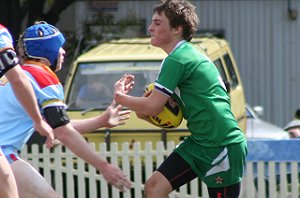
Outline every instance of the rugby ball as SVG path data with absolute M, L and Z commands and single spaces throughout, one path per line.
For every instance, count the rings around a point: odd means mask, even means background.
M 163 128 L 174 128 L 178 127 L 181 123 L 183 119 L 183 113 L 179 103 L 180 98 L 174 93 L 164 106 L 163 111 L 159 114 L 155 116 L 149 116 L 149 119 L 152 124 L 158 127 Z M 145 92 L 150 91 L 154 89 L 154 83 L 152 83 L 146 87 Z

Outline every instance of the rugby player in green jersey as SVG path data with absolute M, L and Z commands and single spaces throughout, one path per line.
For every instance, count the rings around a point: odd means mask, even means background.
M 247 151 L 246 139 L 237 122 L 231 110 L 230 99 L 225 86 L 215 65 L 211 60 L 192 46 L 189 42 L 193 37 L 199 22 L 194 5 L 184 0 L 164 0 L 154 7 L 154 14 L 152 18 L 152 22 L 148 28 L 151 35 L 151 44 L 164 50 L 168 55 L 162 62 L 161 69 L 157 77 L 154 90 L 142 97 L 134 97 L 126 94 L 134 82 L 134 76 L 129 74 L 124 75 L 114 86 L 114 97 L 117 103 L 127 107 L 135 112 L 139 118 L 147 120 L 149 115 L 153 116 L 159 114 L 170 97 L 178 87 L 183 105 L 184 117 L 187 121 L 187 126 L 191 134 L 171 153 L 146 182 L 145 187 L 145 194 L 147 198 L 160 198 L 167 197 L 170 192 L 198 177 L 207 185 L 210 198 L 235 198 L 239 196 Z

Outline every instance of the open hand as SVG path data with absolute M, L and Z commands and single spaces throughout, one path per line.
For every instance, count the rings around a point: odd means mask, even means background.
M 122 78 L 115 82 L 114 87 L 114 95 L 116 98 L 116 95 L 120 95 L 129 93 L 132 89 L 134 85 L 134 76 L 130 74 L 124 74 Z
M 127 177 L 121 170 L 121 169 L 111 164 L 107 163 L 106 165 L 101 168 L 100 172 L 103 176 L 106 181 L 111 185 L 112 185 L 117 188 L 122 192 L 123 192 L 130 188 L 131 187 L 131 183 L 129 179 Z
M 115 101 L 113 101 L 109 107 L 106 110 L 104 114 L 108 115 L 107 116 L 107 123 L 106 127 L 111 128 L 120 125 L 124 125 L 126 120 L 127 120 L 131 117 L 130 116 L 131 111 L 129 110 L 123 110 L 122 112 L 122 107 L 121 105 L 117 105 Z

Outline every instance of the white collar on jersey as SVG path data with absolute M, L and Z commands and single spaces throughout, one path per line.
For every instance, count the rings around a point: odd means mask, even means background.
M 186 42 L 188 42 L 186 40 L 182 40 L 178 42 L 174 48 L 170 53 L 170 55 L 173 51 Z

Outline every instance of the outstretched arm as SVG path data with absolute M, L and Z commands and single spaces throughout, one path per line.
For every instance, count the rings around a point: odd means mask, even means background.
M 103 175 L 106 180 L 109 184 L 113 185 L 123 192 L 126 188 L 130 188 L 131 184 L 129 180 L 125 176 L 123 172 L 117 167 L 110 164 L 104 159 L 101 158 L 90 146 L 87 142 L 82 136 L 72 125 L 66 111 L 65 106 L 49 105 L 43 109 L 44 116 L 49 124 L 53 129 L 55 137 L 64 145 L 69 149 L 76 155 L 99 170 Z M 80 128 L 79 124 L 86 125 L 96 125 L 92 119 L 88 119 L 86 124 L 84 121 L 78 122 L 78 128 Z
M 116 105 L 115 101 L 112 102 L 112 103 L 106 110 L 102 115 L 92 118 L 81 120 L 71 120 L 71 123 L 74 128 L 81 133 L 81 134 L 90 132 L 102 127 L 111 128 L 116 126 L 125 124 L 125 121 L 130 118 L 130 115 L 131 111 L 129 110 L 123 110 L 122 112 L 122 106 L 120 105 Z
M 108 183 L 116 187 L 121 191 L 124 191 L 132 186 L 126 175 L 117 167 L 109 163 L 104 159 L 101 158 L 90 146 L 78 132 L 73 128 L 71 124 L 67 124 L 54 129 L 55 136 L 59 140 L 68 148 L 75 154 L 82 159 L 93 166 L 98 169 Z

